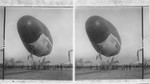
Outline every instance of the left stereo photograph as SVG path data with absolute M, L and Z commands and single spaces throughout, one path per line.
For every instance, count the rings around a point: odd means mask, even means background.
M 72 7 L 66 7 L 62 8 L 57 7 L 53 8 L 42 8 L 34 7 L 36 8 L 20 7 L 21 8 L 15 7 L 6 7 L 5 20 L 5 60 L 4 67 L 5 65 L 4 72 L 4 79 L 14 79 L 41 80 L 72 80 L 72 49 L 72 18 Z
M 2 7 L 0 7 L 0 79 L 3 79 L 3 63 L 4 49 L 4 32 L 3 34 L 4 26 L 4 8 Z

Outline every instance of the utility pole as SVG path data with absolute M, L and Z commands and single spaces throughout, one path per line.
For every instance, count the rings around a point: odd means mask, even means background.
M 71 52 L 74 50 L 69 50 L 68 53 L 68 60 L 70 63 L 71 59 L 70 61 Z

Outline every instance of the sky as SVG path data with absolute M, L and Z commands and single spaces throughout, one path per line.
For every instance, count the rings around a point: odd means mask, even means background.
M 149 15 L 149 8 L 148 7 L 144 7 L 144 58 L 149 59 L 150 59 L 150 25 L 149 18 L 150 20 Z
M 6 14 L 6 26 L 5 31 L 6 29 L 6 35 L 5 39 L 6 39 L 5 59 L 9 60 L 12 58 L 17 61 L 17 60 L 21 60 L 28 64 L 29 63 L 30 63 L 27 59 L 27 55 L 28 57 L 29 53 L 24 46 L 21 40 L 17 31 L 17 22 L 19 19 L 21 17 L 25 15 L 30 15 L 36 18 L 46 25 L 50 32 L 53 40 L 53 47 L 52 52 L 48 55 L 46 57 L 46 61 L 49 61 L 50 59 L 51 64 L 59 64 L 64 63 L 68 61 L 68 51 L 71 50 L 72 50 L 72 24 L 72 8 L 30 8 L 25 8 L 21 7 L 19 8 L 7 7 Z M 34 56 L 34 61 L 42 60 L 43 58 L 38 57 Z
M 4 48 L 3 47 L 3 25 L 4 17 L 3 19 L 4 15 L 4 8 L 2 7 L 0 7 L 0 49 Z M 3 63 L 3 53 L 4 52 L 0 51 L 0 63 Z
M 96 62 L 96 57 L 98 54 L 91 44 L 86 33 L 85 28 L 85 23 L 87 19 L 91 16 L 96 15 L 100 16 L 111 22 L 116 28 L 118 31 L 121 38 L 122 43 L 120 53 L 115 56 L 115 60 L 119 60 L 119 64 L 127 64 L 137 62 L 137 50 L 141 49 L 142 48 L 142 44 L 141 19 L 141 7 L 76 7 L 75 22 L 75 37 L 76 41 L 75 42 L 75 46 L 76 60 L 80 59 L 81 58 L 84 60 L 89 60 L 95 62 Z M 103 56 L 102 55 L 103 61 L 110 60 L 112 59 L 110 58 Z M 140 63 L 142 60 L 142 56 L 140 52 Z

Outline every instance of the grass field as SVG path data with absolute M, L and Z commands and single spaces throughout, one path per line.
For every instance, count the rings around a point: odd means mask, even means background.
M 17 70 L 13 69 L 15 70 L 6 70 L 5 73 L 5 79 L 21 79 L 36 80 L 72 80 L 72 70 L 71 69 L 67 70 L 51 70 L 53 71 L 47 70 Z
M 138 69 L 128 70 L 107 70 L 109 71 L 105 70 L 88 70 L 84 69 L 86 70 L 76 70 L 76 75 L 75 79 L 78 80 L 89 80 L 104 79 L 141 79 L 142 77 L 142 69 Z
M 150 69 L 146 69 L 145 71 L 144 69 L 144 79 L 150 79 Z
M 0 68 L 0 79 L 4 78 L 3 77 L 3 70 L 4 69 Z

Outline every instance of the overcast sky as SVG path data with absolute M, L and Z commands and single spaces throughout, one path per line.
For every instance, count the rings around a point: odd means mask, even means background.
M 22 41 L 21 40 L 17 31 L 17 22 L 19 18 L 25 15 L 29 15 L 33 16 L 39 20 L 46 25 L 50 32 L 52 36 L 53 40 L 53 47 L 52 52 L 48 55 L 46 56 L 46 60 L 50 60 L 51 62 L 51 64 L 57 64 L 64 63 L 68 61 L 68 51 L 72 49 L 72 12 L 72 8 L 30 8 L 25 8 L 21 7 L 19 8 L 15 8 L 7 7 L 6 14 L 6 48 L 5 52 L 6 56 L 5 55 L 6 59 L 14 58 L 16 60 L 22 60 L 26 63 L 30 62 L 28 60 L 27 62 L 27 57 L 29 54 L 29 53 L 23 45 Z M 34 60 L 38 61 L 41 58 L 34 56 Z
M 146 59 L 150 59 L 150 28 L 149 15 L 149 8 L 148 7 L 144 7 L 144 56 Z
M 4 17 L 3 19 L 4 15 L 4 11 L 3 7 L 0 7 L 0 49 L 4 48 L 3 47 L 3 25 Z M 0 51 L 0 63 L 3 63 L 3 53 L 4 52 Z
M 85 29 L 85 23 L 86 21 L 90 16 L 97 15 L 102 17 L 109 21 L 115 26 L 119 33 L 121 38 L 122 43 L 121 50 L 119 54 L 115 56 L 115 60 L 119 60 L 120 64 L 127 64 L 132 63 L 137 61 L 137 50 L 141 49 L 142 47 L 142 41 L 141 24 L 141 7 L 77 7 L 76 10 L 76 22 L 75 26 L 76 30 L 76 59 L 83 58 L 84 60 L 88 60 L 95 61 L 96 59 L 96 55 L 98 55 L 98 54 L 93 47 L 90 42 L 87 36 Z M 111 58 L 107 58 L 103 56 L 102 57 L 105 62 L 108 59 L 110 60 Z M 141 62 L 141 57 L 143 56 L 140 56 L 140 60 Z

